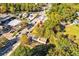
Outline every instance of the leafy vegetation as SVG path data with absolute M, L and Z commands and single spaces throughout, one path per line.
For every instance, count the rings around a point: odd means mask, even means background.
M 68 37 L 73 41 L 79 45 L 79 39 L 78 41 L 79 37 L 79 31 L 78 33 L 79 29 L 79 26 L 77 25 L 72 25 L 68 26 L 64 29 L 67 31 L 63 34 L 67 35 L 68 33 Z
M 52 56 L 76 56 L 74 55 L 79 56 L 79 32 L 78 34 L 79 28 L 78 28 L 79 26 L 77 25 L 69 25 L 72 24 L 73 20 L 77 18 L 76 12 L 79 12 L 79 4 L 66 4 L 56 3 L 58 4 L 54 3 L 56 4 L 51 4 L 51 8 L 49 8 L 49 9 L 46 13 L 46 14 L 48 18 L 45 22 L 44 22 L 42 27 L 38 24 L 34 30 L 32 31 L 32 35 L 33 34 L 38 37 L 44 37 L 48 39 L 49 39 L 49 44 L 46 45 L 42 44 L 44 45 L 39 45 L 37 46 L 32 49 L 30 49 L 26 47 L 26 44 L 30 44 L 29 43 L 27 36 L 24 34 L 22 36 L 20 39 L 21 39 L 22 45 L 16 49 L 16 51 L 11 55 L 16 55 L 23 56 L 21 55 L 28 56 L 26 55 L 30 56 L 28 55 L 33 56 L 47 56 L 45 55 Z M 1 11 L 0 13 L 4 13 L 7 12 L 11 13 L 15 13 L 15 11 L 17 12 L 21 12 L 25 11 L 26 12 L 39 11 L 42 7 L 42 5 L 41 4 L 37 4 L 37 5 L 33 3 L 31 4 L 27 3 L 29 4 L 21 4 L 17 3 L 19 4 L 4 4 L 0 5 L 0 9 Z M 64 25 L 64 29 L 61 29 L 62 25 L 61 27 L 60 24 L 61 22 L 65 22 L 66 25 Z M 24 26 L 27 22 L 23 25 Z M 7 10 L 6 8 L 7 5 Z
M 30 49 L 29 47 L 26 47 L 22 45 L 21 45 L 10 55 L 15 56 L 28 56 Z
M 20 39 L 23 45 L 28 44 L 29 44 L 29 40 L 25 34 L 23 34 Z
M 14 13 L 18 12 L 16 13 L 21 12 L 27 11 L 26 12 L 38 11 L 42 10 L 41 5 L 42 7 L 42 4 L 38 4 L 32 3 L 31 4 L 27 3 L 28 4 L 24 3 L 16 3 L 18 4 L 12 3 L 8 3 L 4 4 L 5 3 L 1 4 L 0 5 L 0 13 L 6 13 L 4 12 L 9 13 Z
M 59 56 L 63 55 L 64 56 L 79 55 L 79 51 L 78 53 L 79 49 L 78 51 L 79 46 L 78 48 L 78 43 L 76 43 L 75 42 L 76 40 L 73 39 L 75 39 L 79 36 L 78 33 L 78 26 L 77 25 L 73 25 L 68 28 L 64 28 L 63 30 L 61 29 L 60 22 L 64 21 L 66 24 L 70 24 L 68 22 L 72 23 L 73 20 L 76 19 L 77 15 L 76 14 L 77 11 L 79 11 L 79 6 L 78 8 L 79 4 L 52 4 L 52 5 L 49 11 L 46 13 L 48 18 L 44 23 L 44 27 L 41 28 L 45 30 L 43 31 L 44 30 L 39 30 L 43 33 L 43 37 L 49 38 L 50 42 L 51 43 L 56 45 L 54 46 L 56 46 L 54 50 L 50 49 L 48 54 L 46 55 L 52 55 Z M 37 26 L 35 29 L 36 33 L 37 31 L 36 35 L 38 35 L 42 36 L 39 32 Z M 63 31 L 67 31 L 65 33 L 68 35 L 64 35 L 63 32 Z M 68 37 L 73 37 L 71 39 Z M 74 37 L 71 36 L 73 35 L 74 35 L 76 36 L 72 36 Z M 78 38 L 77 41 L 77 42 L 78 42 Z
M 31 49 L 27 46 L 20 45 L 11 55 L 14 56 L 43 56 L 47 55 L 49 49 L 54 49 L 55 47 L 55 45 L 51 44 L 47 45 L 41 44 L 43 45 L 39 45 Z
M 43 56 L 47 55 L 49 49 L 54 49 L 55 47 L 56 46 L 52 44 L 46 45 L 42 44 L 44 45 L 39 45 L 32 49 L 30 53 L 32 57 L 33 56 Z
M 17 31 L 13 33 L 13 37 L 14 35 L 15 37 L 18 32 Z
M 8 41 L 8 39 L 3 36 L 1 36 L 0 39 L 0 48 L 1 48 L 6 45 L 6 44 Z

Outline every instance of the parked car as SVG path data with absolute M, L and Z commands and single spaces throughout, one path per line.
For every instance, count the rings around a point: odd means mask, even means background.
M 2 30 L 1 32 L 0 30 L 0 37 L 3 33 Z

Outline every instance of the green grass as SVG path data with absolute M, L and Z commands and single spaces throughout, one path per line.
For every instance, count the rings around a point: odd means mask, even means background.
M 27 45 L 26 47 L 21 45 L 10 55 L 13 56 L 28 56 L 29 54 L 30 49 Z
M 78 38 L 79 38 L 79 26 L 75 25 L 71 25 L 65 28 L 66 31 L 65 34 L 74 35 Z
M 17 36 L 15 35 L 19 32 L 15 31 L 13 34 L 13 36 Z
M 9 40 L 3 36 L 1 37 L 0 38 L 0 48 L 1 48 L 6 45 L 6 44 Z
M 68 34 L 69 36 L 68 37 L 72 39 L 73 40 L 75 40 L 73 41 L 79 44 L 79 25 L 68 25 L 65 29 L 66 32 L 63 34 Z M 73 37 L 76 36 L 75 38 Z

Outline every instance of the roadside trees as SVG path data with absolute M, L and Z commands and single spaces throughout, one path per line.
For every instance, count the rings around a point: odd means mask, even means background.
M 27 19 L 22 19 L 22 23 L 21 24 L 22 28 L 26 27 L 28 23 Z
M 15 11 L 15 10 L 14 6 L 10 6 L 10 10 L 8 10 L 12 13 L 16 12 Z
M 29 44 L 29 41 L 26 35 L 24 34 L 23 34 L 20 39 L 22 44 L 24 45 Z
M 43 45 L 39 45 L 35 47 L 30 51 L 30 55 L 33 56 L 46 56 L 48 52 L 49 49 L 54 49 L 55 47 L 55 45 L 51 44 L 47 45 L 41 44 Z
M 28 56 L 29 54 L 30 48 L 22 45 L 21 45 L 10 55 L 13 56 Z
M 5 4 L 2 4 L 0 7 L 0 13 L 2 13 L 6 12 L 7 9 Z
M 0 48 L 1 48 L 6 45 L 6 44 L 8 41 L 8 39 L 6 37 L 2 36 L 0 38 Z

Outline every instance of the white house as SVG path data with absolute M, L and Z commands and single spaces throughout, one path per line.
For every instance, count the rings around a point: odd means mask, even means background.
M 16 19 L 13 20 L 8 23 L 8 25 L 12 26 L 16 26 L 21 23 L 21 21 Z
M 33 20 L 34 17 L 33 14 L 30 14 L 28 18 L 30 19 L 28 20 Z
M 7 24 L 12 27 L 13 30 L 19 30 L 21 27 L 20 23 L 21 25 L 21 21 L 19 20 L 15 19 L 11 21 Z
M 29 15 L 27 13 L 23 13 L 22 17 L 25 18 Z
M 37 15 L 38 14 L 32 13 L 31 13 L 28 18 L 29 20 L 33 20 Z

